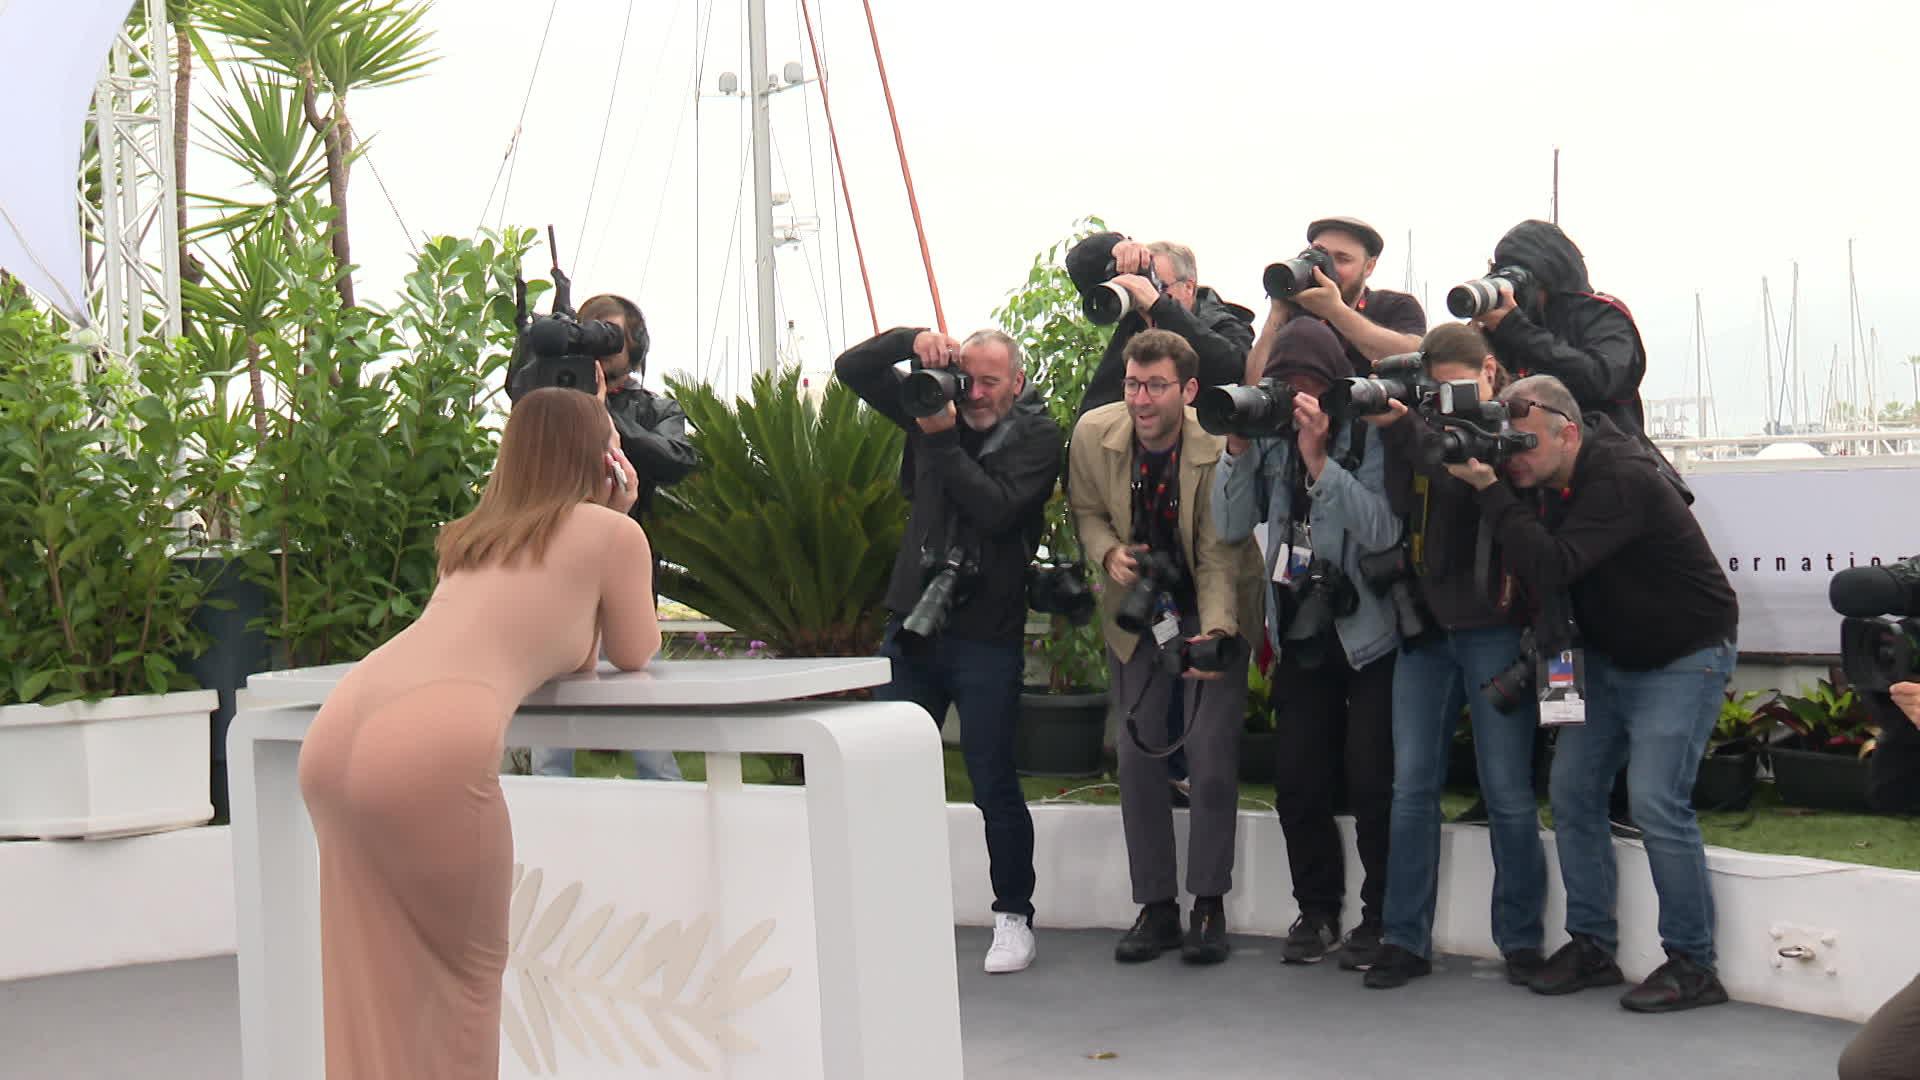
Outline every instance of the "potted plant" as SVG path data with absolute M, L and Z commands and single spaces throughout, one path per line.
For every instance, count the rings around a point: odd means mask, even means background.
M 1277 782 L 1279 744 L 1273 708 L 1270 668 L 1259 663 L 1251 663 L 1248 670 L 1248 697 L 1239 753 L 1239 778 L 1242 783 L 1271 785 Z
M 1783 802 L 1796 806 L 1870 813 L 1867 797 L 1867 762 L 1879 730 L 1864 701 L 1847 686 L 1843 673 L 1836 667 L 1806 695 L 1782 695 L 1777 720 L 1790 734 L 1769 750 L 1776 787 Z
M 1729 688 L 1700 764 L 1692 794 L 1692 804 L 1697 811 L 1744 810 L 1749 806 L 1757 781 L 1759 752 L 1765 733 L 1789 713 L 1776 697 L 1756 706 L 1768 693 L 1761 691 L 1735 692 Z
M 1045 629 L 1029 638 L 1028 646 L 1040 680 L 1025 687 L 1015 748 L 1016 767 L 1025 774 L 1097 776 L 1103 768 L 1108 706 L 1106 650 L 1097 613 L 1079 626 L 1061 614 L 1047 614 Z M 1029 383 L 1069 438 L 1085 388 L 1104 352 L 1113 328 L 1091 324 L 1082 314 L 1079 294 L 1061 263 L 1065 249 L 1082 236 L 1105 227 L 1098 217 L 1077 222 L 1072 234 L 1034 257 L 1026 280 L 993 315 L 999 326 L 1019 343 L 1026 359 Z M 1039 556 L 1049 566 L 1077 568 L 1096 596 L 1101 588 L 1101 568 L 1085 565 L 1062 485 L 1047 503 Z
M 178 463 L 187 455 L 185 428 L 177 419 L 200 386 L 178 351 L 155 344 L 143 349 L 136 374 L 116 367 L 82 384 L 74 378 L 82 350 L 63 341 L 49 320 L 12 285 L 0 284 L 0 837 L 103 837 L 194 825 L 211 819 L 207 746 L 215 693 L 197 689 L 178 661 L 198 655 L 206 643 L 192 623 L 206 584 L 177 561 L 175 515 L 187 496 Z

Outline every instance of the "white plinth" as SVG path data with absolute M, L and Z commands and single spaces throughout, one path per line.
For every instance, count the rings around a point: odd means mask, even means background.
M 958 1079 L 962 1076 L 951 880 L 940 741 L 924 711 L 904 703 L 789 700 L 882 684 L 889 676 L 884 659 L 660 662 L 644 673 L 603 672 L 555 680 L 529 698 L 510 726 L 508 745 L 707 751 L 706 785 L 508 777 L 502 780 L 515 826 L 516 887 L 502 1029 L 502 1077 L 692 1076 Z M 243 1058 L 247 1078 L 292 1080 L 323 1075 L 316 847 L 297 781 L 298 748 L 316 709 L 347 666 L 254 675 L 229 734 Z M 808 783 L 803 790 L 743 786 L 737 756 L 742 751 L 800 753 Z

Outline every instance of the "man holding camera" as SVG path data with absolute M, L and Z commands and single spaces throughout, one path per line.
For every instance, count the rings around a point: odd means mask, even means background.
M 1371 557 L 1397 547 L 1403 530 L 1384 493 L 1384 459 L 1377 432 L 1364 422 L 1336 422 L 1319 405 L 1323 394 L 1352 375 L 1342 344 L 1330 328 L 1316 319 L 1296 319 L 1275 333 L 1263 391 L 1264 432 L 1235 431 L 1216 470 L 1213 508 L 1217 528 L 1226 542 L 1243 540 L 1265 521 L 1267 638 L 1276 655 L 1272 684 L 1280 746 L 1276 799 L 1300 913 L 1281 949 L 1287 963 L 1314 963 L 1340 945 L 1342 968 L 1364 971 L 1378 953 L 1386 883 L 1393 776 L 1392 701 L 1395 657 L 1400 643 L 1397 614 L 1386 582 L 1368 580 Z M 1361 920 L 1342 945 L 1340 926 L 1345 893 L 1345 844 L 1333 818 L 1341 779 L 1354 818 L 1363 873 Z
M 1508 457 L 1506 486 L 1490 466 L 1475 459 L 1448 469 L 1472 486 L 1511 568 L 1536 595 L 1567 591 L 1584 653 L 1584 720 L 1561 727 L 1552 769 L 1551 798 L 1571 937 L 1528 982 L 1535 993 L 1558 994 L 1624 982 L 1616 962 L 1615 863 L 1607 816 L 1608 791 L 1623 760 L 1627 763 L 1632 813 L 1641 830 L 1659 904 L 1659 932 L 1669 959 L 1620 1000 L 1631 1011 L 1666 1012 L 1727 1001 L 1715 972 L 1714 913 L 1702 838 L 1691 802 L 1692 785 L 1734 664 L 1738 609 L 1734 592 L 1683 497 L 1646 448 L 1603 415 L 1583 413 L 1566 384 L 1539 374 L 1510 384 L 1500 395 L 1517 430 L 1533 435 L 1538 445 Z
M 1127 296 L 1125 313 L 1120 316 L 1102 360 L 1090 378 L 1077 413 L 1082 416 L 1094 408 L 1122 400 L 1126 345 L 1135 335 L 1151 327 L 1171 331 L 1185 340 L 1198 356 L 1198 381 L 1203 387 L 1239 381 L 1249 348 L 1253 344 L 1252 310 L 1223 300 L 1213 288 L 1197 285 L 1197 264 L 1191 248 L 1169 242 L 1139 243 L 1116 232 L 1100 232 L 1077 242 L 1064 257 L 1068 274 L 1085 299 L 1089 317 L 1097 317 L 1103 290 L 1122 290 Z
M 1128 708 L 1126 731 L 1118 743 L 1121 802 L 1133 896 L 1142 912 L 1115 949 L 1118 962 L 1142 962 L 1178 947 L 1189 964 L 1219 963 L 1228 957 L 1223 899 L 1231 884 L 1238 806 L 1238 744 L 1247 693 L 1248 644 L 1238 632 L 1238 611 L 1257 611 L 1258 556 L 1249 538 L 1227 544 L 1215 531 L 1210 505 L 1222 440 L 1202 430 L 1188 407 L 1199 390 L 1197 352 L 1184 338 L 1167 330 L 1149 329 L 1131 337 L 1125 350 L 1124 400 L 1093 408 L 1079 419 L 1069 444 L 1070 502 L 1086 557 L 1106 574 L 1101 606 L 1114 699 Z M 1175 690 L 1180 691 L 1191 779 L 1187 889 L 1195 897 L 1190 928 L 1182 934 L 1167 757 L 1177 746 L 1163 744 L 1159 724 L 1140 725 L 1138 719 L 1164 717 Z
M 1486 802 L 1495 875 L 1491 911 L 1492 935 L 1505 960 L 1507 981 L 1523 986 L 1540 968 L 1547 880 L 1532 772 L 1539 707 L 1531 691 L 1514 700 L 1500 698 L 1495 682 L 1520 656 L 1529 607 L 1476 505 L 1475 489 L 1445 471 L 1443 433 L 1454 420 L 1430 399 L 1415 412 L 1398 399 L 1371 421 L 1383 429 L 1390 503 L 1407 524 L 1408 562 L 1429 632 L 1404 639 L 1394 672 L 1393 705 L 1394 778 L 1383 947 L 1364 979 L 1368 988 L 1391 989 L 1430 973 L 1441 845 L 1441 795 L 1461 706 L 1458 687 L 1467 687 L 1479 784 Z M 1492 402 L 1511 379 L 1470 324 L 1449 323 L 1427 333 L 1417 358 L 1429 386 L 1472 387 L 1475 402 Z
M 1328 217 L 1311 222 L 1307 231 L 1308 250 L 1300 258 L 1297 275 L 1298 289 L 1285 295 L 1270 295 L 1271 307 L 1264 325 L 1247 358 L 1244 381 L 1253 384 L 1267 365 L 1280 329 L 1302 315 L 1318 319 L 1335 332 L 1354 374 L 1366 375 L 1381 358 L 1417 351 L 1427 323 L 1419 301 L 1405 293 L 1369 287 L 1368 281 L 1385 246 L 1379 233 L 1365 222 L 1353 217 Z
M 1019 345 L 999 330 L 980 330 L 961 342 L 934 330 L 898 327 L 850 348 L 835 361 L 835 374 L 867 403 L 907 432 L 900 479 L 911 508 L 905 536 L 894 563 L 886 599 L 890 612 L 881 653 L 892 660 L 893 681 L 875 697 L 915 702 L 942 725 L 951 704 L 959 711 L 963 755 L 984 822 L 996 916 L 994 939 L 984 962 L 987 973 L 1013 973 L 1027 968 L 1036 954 L 1033 930 L 1033 825 L 1015 769 L 1013 748 L 1022 682 L 1027 570 L 1039 543 L 1045 503 L 1054 490 L 1061 464 L 1061 435 L 1036 391 L 1028 389 Z M 930 411 L 907 407 L 907 376 L 894 365 L 912 358 L 918 383 L 937 386 L 947 398 Z
M 1556 224 L 1530 219 L 1510 229 L 1495 247 L 1488 283 L 1499 291 L 1493 305 L 1454 303 L 1458 288 L 1449 294 L 1449 305 L 1460 318 L 1472 318 L 1487 336 L 1497 359 L 1519 378 L 1541 373 L 1561 380 L 1584 412 L 1604 414 L 1619 430 L 1638 437 L 1646 426 L 1639 389 L 1646 370 L 1646 356 L 1637 327 L 1624 305 L 1612 297 L 1592 291 L 1583 254 Z
M 595 392 L 606 405 L 622 449 L 635 469 L 638 490 L 629 515 L 644 525 L 656 488 L 682 480 L 698 466 L 698 456 L 687 437 L 687 418 L 676 401 L 642 387 L 651 340 L 641 310 L 631 301 L 616 294 L 599 294 L 581 304 L 576 314 L 579 322 L 602 321 L 613 325 L 624 336 L 621 350 L 599 358 Z M 684 778 L 673 753 L 665 750 L 632 750 L 637 779 L 678 780 Z M 532 773 L 542 776 L 574 776 L 574 751 L 570 748 L 542 748 L 531 751 Z M 517 398 L 523 391 L 527 365 L 509 383 L 510 397 Z M 652 580 L 659 582 L 659 556 L 656 550 Z

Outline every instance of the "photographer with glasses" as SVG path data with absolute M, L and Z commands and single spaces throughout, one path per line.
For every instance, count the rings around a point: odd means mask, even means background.
M 1469 704 L 1477 771 L 1488 808 L 1494 875 L 1490 925 L 1510 983 L 1522 986 L 1540 967 L 1547 879 L 1532 772 L 1539 709 L 1531 693 L 1518 702 L 1496 698 L 1493 682 L 1520 654 L 1529 607 L 1480 513 L 1473 488 L 1445 471 L 1441 438 L 1447 420 L 1434 412 L 1432 397 L 1416 412 L 1396 397 L 1371 421 L 1381 428 L 1387 456 L 1387 491 L 1409 534 L 1404 562 L 1430 633 L 1404 641 L 1394 670 L 1393 705 L 1394 776 L 1383 947 L 1364 979 L 1368 988 L 1394 988 L 1430 972 L 1441 846 L 1441 795 L 1462 703 Z M 1511 380 L 1470 324 L 1450 323 L 1428 333 L 1416 358 L 1431 394 L 1442 384 L 1472 384 L 1477 401 L 1492 402 Z
M 1249 355 L 1243 381 L 1252 384 L 1266 367 L 1281 328 L 1303 316 L 1319 320 L 1334 332 L 1355 375 L 1369 375 L 1374 364 L 1387 357 L 1416 351 L 1428 324 L 1420 302 L 1407 293 L 1370 287 L 1369 280 L 1385 247 L 1379 232 L 1365 222 L 1353 217 L 1327 217 L 1312 222 L 1306 232 L 1309 247 L 1293 259 L 1270 265 L 1262 277 L 1270 302 L 1269 313 Z
M 1033 825 L 1014 765 L 1013 750 L 1024 666 L 1023 637 L 1027 606 L 1027 571 L 1039 544 L 1045 503 L 1055 488 L 1061 465 L 1061 434 L 1036 391 L 1028 387 L 1020 347 L 1000 330 L 980 330 L 961 342 L 935 330 L 898 327 L 850 348 L 835 363 L 835 376 L 907 434 L 899 482 L 912 508 L 885 598 L 890 612 L 881 653 L 891 660 L 893 679 L 875 697 L 915 702 L 942 725 L 952 705 L 959 710 L 963 756 L 984 823 L 996 915 L 994 938 L 984 964 L 988 973 L 1020 972 L 1033 961 Z M 895 366 L 911 359 L 911 376 Z
M 1624 760 L 1633 815 L 1640 826 L 1659 904 L 1659 932 L 1669 959 L 1620 1000 L 1630 1011 L 1665 1012 L 1727 1001 L 1715 972 L 1714 911 L 1702 838 L 1690 798 L 1693 782 L 1734 664 L 1738 609 L 1734 592 L 1678 488 L 1664 475 L 1653 453 L 1602 415 L 1584 413 L 1565 384 L 1549 375 L 1517 380 L 1500 394 L 1516 430 L 1534 437 L 1535 447 L 1508 456 L 1505 485 L 1492 466 L 1474 459 L 1447 468 L 1471 486 L 1509 566 L 1536 596 L 1568 592 L 1584 661 L 1584 720 L 1561 726 L 1549 784 L 1570 938 L 1528 982 L 1535 993 L 1558 994 L 1625 981 L 1617 964 L 1616 873 L 1606 810 L 1609 788 Z
M 1087 236 L 1070 248 L 1064 259 L 1066 271 L 1082 295 L 1085 313 L 1095 322 L 1114 324 L 1114 331 L 1101 360 L 1087 384 L 1076 415 L 1121 400 L 1125 348 L 1135 335 L 1151 327 L 1171 331 L 1185 340 L 1198 356 L 1198 381 L 1201 387 L 1239 382 L 1254 338 L 1251 309 L 1223 300 L 1214 288 L 1198 285 L 1196 259 L 1190 247 L 1164 241 L 1142 244 L 1113 231 Z
M 1392 720 L 1393 670 L 1400 641 L 1396 611 L 1388 596 L 1363 583 L 1367 556 L 1397 547 L 1403 530 L 1385 495 L 1385 458 L 1377 431 L 1362 420 L 1334 424 L 1320 405 L 1320 396 L 1353 374 L 1339 338 L 1319 320 L 1297 318 L 1278 331 L 1264 379 L 1254 386 L 1209 391 L 1198 412 L 1208 429 L 1232 432 L 1215 476 L 1214 521 L 1223 541 L 1238 542 L 1266 523 L 1266 637 L 1276 656 L 1272 682 L 1279 746 L 1276 806 L 1285 836 L 1299 914 L 1281 949 L 1289 963 L 1315 963 L 1341 945 L 1340 965 L 1352 971 L 1369 967 L 1378 951 L 1387 874 L 1393 771 Z M 1345 844 L 1333 817 L 1342 779 L 1346 808 L 1353 812 L 1363 873 L 1361 921 L 1342 944 L 1339 930 L 1345 893 Z
M 1248 644 L 1238 631 L 1238 612 L 1260 610 L 1252 586 L 1260 567 L 1250 539 L 1228 544 L 1217 535 L 1210 504 L 1223 441 L 1201 429 L 1188 407 L 1199 391 L 1197 353 L 1185 340 L 1166 330 L 1146 330 L 1127 343 L 1123 399 L 1083 414 L 1069 443 L 1070 503 L 1087 559 L 1103 567 L 1107 581 L 1100 603 L 1114 700 L 1127 709 L 1125 731 L 1118 740 L 1118 778 L 1133 897 L 1142 912 L 1115 949 L 1118 962 L 1144 962 L 1177 947 L 1187 963 L 1219 963 L 1228 957 L 1223 895 L 1230 890 L 1238 812 L 1238 748 L 1247 695 Z M 1191 773 L 1187 889 L 1195 897 L 1190 929 L 1182 935 L 1173 818 L 1166 757 L 1183 741 L 1189 753 Z M 1172 744 L 1162 737 L 1160 725 L 1138 721 L 1166 716 L 1171 706 L 1182 721 Z

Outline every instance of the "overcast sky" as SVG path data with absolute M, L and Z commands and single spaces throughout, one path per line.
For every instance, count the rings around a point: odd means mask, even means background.
M 1438 323 L 1449 285 L 1482 272 L 1497 237 L 1520 219 L 1548 216 L 1553 147 L 1561 147 L 1561 224 L 1586 253 L 1595 287 L 1619 295 L 1637 314 L 1650 356 L 1646 398 L 1694 395 L 1694 296 L 1701 297 L 1720 430 L 1752 431 L 1765 415 L 1760 279 L 1771 278 L 1781 330 L 1798 260 L 1802 359 L 1816 413 L 1835 346 L 1848 356 L 1848 240 L 1853 239 L 1861 317 L 1880 339 L 1879 400 L 1915 398 L 1907 355 L 1920 352 L 1920 321 L 1907 252 L 1920 245 L 1910 63 L 1920 15 L 1907 3 L 1646 3 L 1502 5 L 1057 2 L 872 0 L 950 331 L 977 329 L 1041 250 L 1090 212 L 1137 238 L 1182 240 L 1197 250 L 1201 279 L 1229 299 L 1261 309 L 1260 268 L 1301 248 L 1305 223 L 1326 213 L 1363 216 L 1388 238 L 1374 284 L 1402 288 L 1412 242 L 1415 290 Z M 622 291 L 640 302 L 654 331 L 653 371 L 702 369 L 707 357 L 752 348 L 751 294 L 741 299 L 741 256 L 751 262 L 751 181 L 742 182 L 746 106 L 736 98 L 692 99 L 700 39 L 709 95 L 722 71 L 746 72 L 744 5 L 733 0 L 635 0 L 615 0 L 563 0 L 532 92 L 505 220 L 555 228 L 579 292 Z M 352 111 L 401 217 L 412 232 L 469 234 L 478 223 L 525 96 L 548 4 L 542 0 L 444 0 L 427 16 L 441 60 L 419 81 L 358 95 Z M 812 6 L 882 327 L 934 321 L 860 3 L 820 0 Z M 780 307 L 810 368 L 871 331 L 842 208 L 837 246 L 826 129 L 816 86 L 774 96 L 775 188 L 793 197 L 775 216 L 819 217 L 821 232 L 778 253 Z M 391 294 L 410 261 L 400 226 L 367 167 L 355 172 L 352 209 L 363 296 Z M 769 68 L 809 59 L 795 1 L 768 0 Z M 594 165 L 611 94 L 614 106 L 596 181 Z M 527 271 L 545 273 L 544 246 Z

